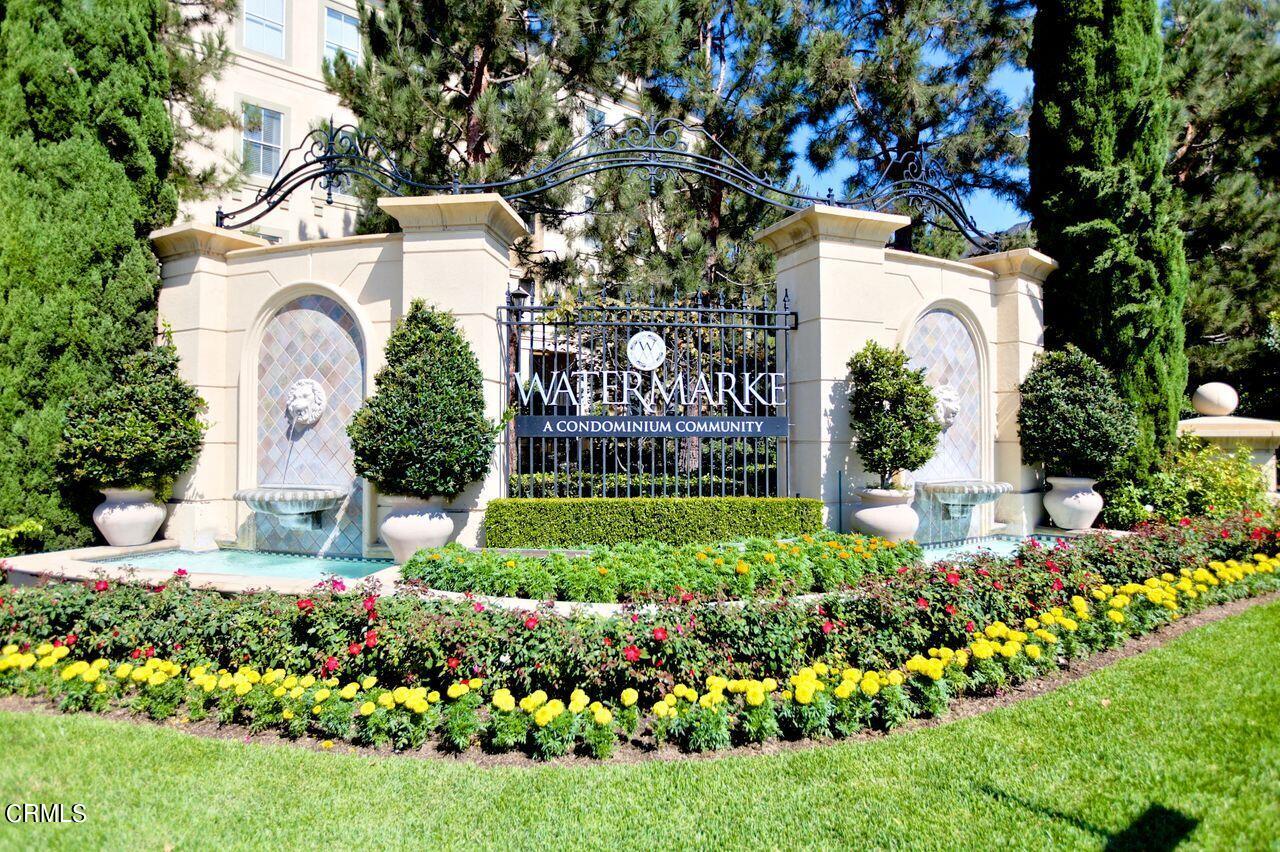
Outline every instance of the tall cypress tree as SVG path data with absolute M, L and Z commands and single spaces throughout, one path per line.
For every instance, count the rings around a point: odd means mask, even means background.
M 67 400 L 96 393 L 110 382 L 113 368 L 124 357 L 154 340 L 158 267 L 147 240 L 148 232 L 173 220 L 178 195 L 167 179 L 175 136 L 165 101 L 170 85 L 167 56 L 159 35 L 169 12 L 165 0 L 115 0 L 109 3 L 64 2 L 60 0 L 8 0 L 0 20 L 0 526 L 30 517 L 46 526 L 40 545 L 49 548 L 83 544 L 93 536 L 84 511 L 99 498 L 74 486 L 64 494 L 52 466 Z
M 902 179 L 906 164 L 903 156 L 922 150 L 939 166 L 949 191 L 961 197 L 980 189 L 1021 204 L 1024 188 L 1021 170 L 1025 153 L 1025 109 L 1010 100 L 993 79 L 997 71 L 1009 65 L 1023 65 L 1030 30 L 1028 0 L 821 0 L 822 23 L 810 46 L 808 75 L 812 91 L 808 119 L 814 129 L 807 156 L 818 169 L 852 164 L 844 189 L 855 195 L 882 181 Z M 957 255 L 964 241 L 940 239 L 934 228 L 906 227 L 894 235 L 897 248 Z M 944 217 L 935 223 L 944 229 L 952 225 Z
M 1176 108 L 1172 116 L 1170 175 L 1184 198 L 1182 220 L 1192 281 L 1185 315 L 1192 386 L 1207 381 L 1229 381 L 1240 391 L 1242 411 L 1265 417 L 1280 417 L 1280 395 L 1276 391 L 1280 365 L 1274 344 L 1280 328 L 1280 109 L 1280 0 L 1173 0 L 1165 6 L 1165 72 Z
M 1162 45 L 1155 0 L 1039 0 L 1030 59 L 1035 83 L 1030 155 L 1030 203 L 1040 247 L 1062 265 L 1045 289 L 1047 336 L 1050 346 L 1073 343 L 1114 371 L 1121 390 L 1139 415 L 1140 433 L 1128 473 L 1142 477 L 1174 437 L 1187 377 L 1182 318 L 1188 278 L 1176 200 L 1166 173 L 1170 105 L 1162 74 Z

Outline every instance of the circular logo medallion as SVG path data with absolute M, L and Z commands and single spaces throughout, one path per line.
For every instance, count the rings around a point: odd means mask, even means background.
M 661 336 L 651 331 L 642 331 L 630 336 L 627 345 L 627 356 L 629 361 L 635 368 L 646 371 L 651 371 L 657 368 L 663 363 L 666 353 L 666 345 Z

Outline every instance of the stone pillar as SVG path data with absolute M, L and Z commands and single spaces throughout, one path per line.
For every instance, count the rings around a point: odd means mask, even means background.
M 993 272 L 996 277 L 992 284 L 996 315 L 994 403 L 995 407 L 995 480 L 1013 484 L 1013 491 L 1001 496 L 996 506 L 996 521 L 1006 525 L 1004 532 L 1020 535 L 1030 533 L 1038 526 L 1042 511 L 1043 470 L 1023 464 L 1017 419 L 1020 402 L 1019 386 L 1031 368 L 1035 355 L 1044 349 L 1043 283 L 1058 263 L 1036 249 L 1024 248 L 966 259 L 965 263 Z
M 177 540 L 183 549 L 211 549 L 217 540 L 236 540 L 236 500 L 238 399 L 237 384 L 240 350 L 229 341 L 227 266 L 227 252 L 268 245 L 266 241 L 247 235 L 191 222 L 152 232 L 151 243 L 162 264 L 162 287 L 158 299 L 159 318 L 171 329 L 183 377 L 192 383 L 208 405 L 206 417 L 209 427 L 201 453 L 190 471 L 175 483 L 167 522 L 161 537 Z
M 496 309 L 505 302 L 511 273 L 510 246 L 529 232 L 522 220 L 500 195 L 488 193 L 379 199 L 379 206 L 398 221 L 403 230 L 403 282 L 400 310 L 405 312 L 415 298 L 453 312 L 478 357 L 484 381 L 487 416 L 498 419 L 505 407 L 504 343 Z M 489 500 L 507 495 L 505 451 L 499 440 L 487 478 L 468 489 L 448 508 L 457 521 L 458 542 L 470 546 L 481 543 L 483 510 Z M 371 353 L 375 371 L 384 353 Z M 379 522 L 387 508 L 380 499 L 378 507 Z
M 883 313 L 867 309 L 882 299 L 889 284 L 885 274 L 885 245 L 895 231 L 911 222 L 906 216 L 817 205 L 796 213 L 756 235 L 756 239 L 771 248 L 777 255 L 777 293 L 779 305 L 785 297 L 798 316 L 798 326 L 790 338 L 790 396 L 787 413 L 791 421 L 788 470 L 779 470 L 784 484 L 789 474 L 790 495 L 823 499 L 828 527 L 848 529 L 855 491 L 867 484 L 855 451 L 848 417 L 847 386 L 847 360 L 870 339 L 893 347 L 897 330 L 887 328 Z M 839 473 L 843 472 L 844 494 L 840 492 Z

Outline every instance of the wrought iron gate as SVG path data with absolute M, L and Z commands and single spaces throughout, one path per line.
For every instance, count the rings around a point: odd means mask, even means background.
M 780 306 L 701 301 L 640 305 L 603 304 L 581 305 L 510 304 L 499 307 L 499 325 L 505 341 L 508 405 L 517 414 L 506 435 L 510 496 L 534 497 L 717 496 L 772 496 L 789 493 L 786 480 L 789 425 L 787 414 L 788 336 L 797 323 L 784 298 Z

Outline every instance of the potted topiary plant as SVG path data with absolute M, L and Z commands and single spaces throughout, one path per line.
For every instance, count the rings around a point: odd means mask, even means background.
M 920 518 L 911 505 L 913 490 L 893 486 L 903 472 L 919 468 L 933 456 L 941 429 L 936 413 L 936 399 L 924 380 L 923 371 L 908 368 L 906 355 L 900 348 L 886 349 L 872 340 L 848 362 L 850 421 L 856 440 L 856 450 L 867 473 L 878 477 L 877 485 L 859 491 L 861 505 L 853 514 L 854 525 L 867 532 L 895 541 L 902 541 L 914 537 Z
M 1093 487 L 1098 480 L 1113 471 L 1135 445 L 1138 435 L 1136 418 L 1129 404 L 1120 396 L 1113 376 L 1097 361 L 1070 344 L 1063 349 L 1039 354 L 1020 387 L 1021 403 L 1018 415 L 1023 460 L 1044 463 L 1051 489 L 1043 497 L 1046 510 L 1056 527 L 1071 530 L 1090 528 L 1105 503 Z
M 193 387 L 178 375 L 178 354 L 166 336 L 166 342 L 123 359 L 114 384 L 97 394 L 76 399 L 68 407 L 56 461 L 65 481 L 90 484 L 101 490 L 106 500 L 93 511 L 93 521 L 107 542 L 114 546 L 135 546 L 150 542 L 166 517 L 165 509 L 155 498 L 166 499 L 174 480 L 190 466 L 200 451 L 207 424 L 200 419 L 206 405 Z
M 454 533 L 454 523 L 444 508 L 470 484 L 487 475 L 497 434 L 503 425 L 485 418 L 481 371 L 477 360 L 451 314 L 434 309 L 417 299 L 392 333 L 386 347 L 386 363 L 375 378 L 375 391 L 356 413 L 348 428 L 358 473 L 392 501 L 393 506 L 380 525 L 381 536 L 401 565 L 421 548 L 444 545 Z

